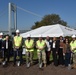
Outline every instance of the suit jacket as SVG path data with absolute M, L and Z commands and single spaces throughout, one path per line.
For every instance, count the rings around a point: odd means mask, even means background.
M 59 47 L 59 42 L 57 40 L 55 43 L 55 48 L 53 48 L 53 42 L 55 41 L 52 41 L 51 46 L 51 50 L 53 50 L 53 49 L 57 51 L 58 51 Z
M 2 48 L 2 40 L 0 38 L 0 51 Z
M 61 46 L 60 43 L 60 39 L 58 40 L 59 46 L 60 48 L 60 46 L 64 47 L 64 39 Z
M 8 50 L 12 50 L 12 41 L 8 40 Z M 3 43 L 2 48 L 3 46 L 5 51 L 6 49 L 6 40 L 4 40 Z

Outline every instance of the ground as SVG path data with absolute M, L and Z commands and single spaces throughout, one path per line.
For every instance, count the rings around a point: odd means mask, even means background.
M 11 64 L 10 62 L 9 66 L 5 67 L 4 68 L 1 64 L 0 67 L 0 75 L 75 75 L 76 73 L 76 69 L 73 69 L 69 70 L 65 67 L 61 67 L 61 66 L 56 67 L 52 64 L 48 65 L 49 66 L 42 68 L 44 69 L 39 69 L 38 67 L 38 63 L 33 65 L 29 68 L 26 68 L 26 65 L 24 64 L 18 67 L 19 66 L 13 66 L 12 62 Z

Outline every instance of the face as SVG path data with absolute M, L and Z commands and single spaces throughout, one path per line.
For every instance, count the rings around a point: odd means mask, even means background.
M 50 37 L 48 36 L 47 35 L 46 40 L 50 40 Z
M 75 40 L 75 38 L 73 38 L 71 39 Z
M 60 37 L 61 41 L 63 38 L 61 35 Z
M 9 38 L 9 36 L 6 36 L 6 40 L 10 39 Z
M 42 37 L 39 37 L 39 40 L 42 40 Z
M 65 39 L 65 43 L 69 43 L 68 39 Z
M 17 36 L 19 36 L 19 33 L 16 33 Z
M 56 37 L 53 37 L 53 41 L 56 41 Z
M 0 35 L 0 38 L 2 38 L 2 35 Z
M 27 37 L 28 40 L 30 40 L 30 37 Z

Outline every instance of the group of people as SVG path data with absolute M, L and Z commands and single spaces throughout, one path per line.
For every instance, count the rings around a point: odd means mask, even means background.
M 14 59 L 13 63 L 14 67 L 16 65 L 16 61 L 18 66 L 22 64 L 23 63 L 22 52 L 23 48 L 27 49 L 26 50 L 26 55 L 25 53 L 26 57 L 26 66 L 29 67 L 32 65 L 33 65 L 33 60 L 34 50 L 37 50 L 37 54 L 38 58 L 39 68 L 42 68 L 42 66 L 46 67 L 49 63 L 50 65 L 50 57 L 52 53 L 53 63 L 55 66 L 61 65 L 64 66 L 64 65 L 69 67 L 70 66 L 72 65 L 73 68 L 76 68 L 76 38 L 75 40 L 76 36 L 74 35 L 73 34 L 72 39 L 73 40 L 69 41 L 69 38 L 63 38 L 61 35 L 58 40 L 56 37 L 53 37 L 51 40 L 49 36 L 47 36 L 45 40 L 40 33 L 38 40 L 36 41 L 33 39 L 32 39 L 30 34 L 28 34 L 26 39 L 24 41 L 23 39 L 20 35 L 20 31 L 18 30 L 16 30 L 16 36 L 13 37 L 13 40 L 10 40 L 9 35 L 6 35 L 5 39 L 2 38 L 3 34 L 4 33 L 0 33 L 0 57 L 3 58 L 2 63 L 3 61 L 3 65 L 7 65 L 9 63 L 10 59 L 11 52 L 13 49 L 13 54 L 14 58 L 13 61 Z M 19 60 L 17 60 L 17 55 L 19 58 Z M 72 61 L 73 59 L 73 63 Z

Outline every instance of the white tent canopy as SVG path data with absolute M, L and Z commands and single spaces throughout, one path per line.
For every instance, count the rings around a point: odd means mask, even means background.
M 42 27 L 29 31 L 25 33 L 19 34 L 24 38 L 26 38 L 29 33 L 31 36 L 32 37 L 39 37 L 40 33 L 41 34 L 43 38 L 44 37 L 48 36 L 53 37 L 66 36 L 72 36 L 74 33 L 76 36 L 76 30 L 73 29 L 59 24 L 57 24 L 53 25 L 43 26 Z

